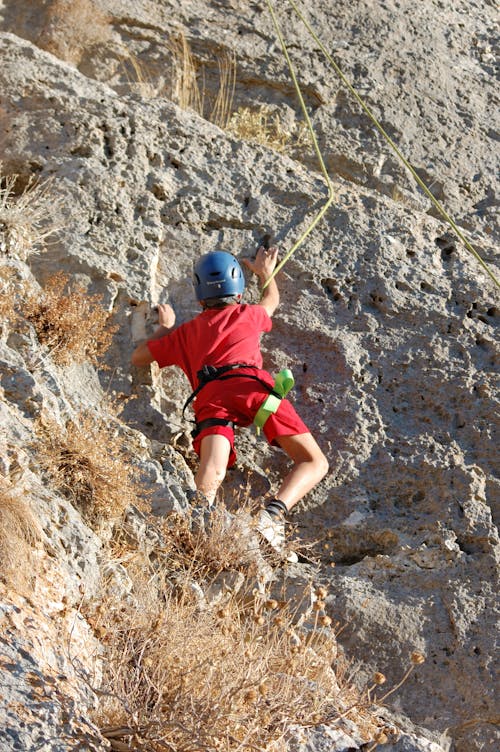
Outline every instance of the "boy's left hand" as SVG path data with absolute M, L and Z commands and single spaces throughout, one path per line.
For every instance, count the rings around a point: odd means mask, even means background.
M 159 304 L 157 308 L 158 312 L 158 321 L 159 325 L 164 327 L 168 329 L 172 328 L 175 324 L 175 313 L 172 307 L 168 304 Z

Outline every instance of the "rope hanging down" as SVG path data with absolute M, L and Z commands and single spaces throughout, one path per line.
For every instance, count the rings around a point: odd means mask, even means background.
M 465 247 L 478 261 L 497 287 L 500 288 L 500 282 L 480 255 L 468 240 L 441 204 L 435 197 L 385 130 L 368 106 L 347 79 L 338 65 L 326 49 L 310 24 L 298 7 L 295 0 L 289 0 L 290 4 L 344 84 L 355 98 L 380 133 L 400 160 L 408 170 L 443 218 L 462 242 Z M 292 78 L 313 142 L 320 164 L 323 173 L 327 182 L 329 191 L 329 199 L 315 219 L 276 268 L 266 285 L 282 267 L 303 241 L 317 223 L 333 200 L 333 188 L 322 158 L 312 126 L 284 40 L 281 34 L 273 8 L 270 0 L 266 1 L 286 59 L 289 67 Z
M 399 158 L 415 179 L 418 184 L 432 202 L 443 218 L 447 222 L 464 245 L 474 256 L 499 289 L 500 282 L 477 251 L 467 239 L 441 204 L 422 180 L 374 115 L 364 101 L 349 82 L 337 64 L 325 48 L 312 27 L 298 7 L 295 0 L 289 0 L 291 5 L 323 53 L 343 82 L 361 106 L 375 126 Z
M 270 0 L 266 0 L 269 11 L 289 69 L 290 73 L 301 107 L 306 122 L 310 133 L 314 148 L 316 152 L 321 169 L 328 187 L 328 198 L 316 216 L 278 265 L 274 269 L 273 273 L 265 283 L 262 289 L 265 289 L 269 283 L 280 270 L 313 229 L 322 217 L 334 199 L 333 187 L 325 165 L 301 91 L 293 65 L 291 60 L 274 11 Z

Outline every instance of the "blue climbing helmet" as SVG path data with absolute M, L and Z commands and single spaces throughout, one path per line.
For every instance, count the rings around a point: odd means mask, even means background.
M 222 251 L 213 251 L 202 256 L 195 265 L 193 275 L 193 283 L 198 301 L 204 301 L 215 298 L 220 298 L 241 295 L 245 288 L 245 281 L 242 269 L 238 261 L 232 254 Z

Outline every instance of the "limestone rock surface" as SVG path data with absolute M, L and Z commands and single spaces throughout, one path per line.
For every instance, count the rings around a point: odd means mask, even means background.
M 2 749 L 66 750 L 81 733 L 89 750 L 109 748 L 90 718 L 99 668 L 90 627 L 77 617 L 81 594 L 96 593 L 102 572 L 102 538 L 86 525 L 69 500 L 51 489 L 32 451 L 36 420 L 47 414 L 60 424 L 86 407 L 98 409 L 106 394 L 123 403 L 121 431 L 137 452 L 137 462 L 156 515 L 185 511 L 194 465 L 181 407 L 190 392 L 185 378 L 173 369 L 132 369 L 129 357 L 135 343 L 154 331 L 156 304 L 169 300 L 180 324 L 197 312 L 190 279 L 193 262 L 203 253 L 220 247 L 249 258 L 265 233 L 271 233 L 285 253 L 326 200 L 326 189 L 311 146 L 298 138 L 301 115 L 265 1 L 226 0 L 30 2 L 0 2 L 0 154 L 3 175 L 17 174 L 19 193 L 33 177 L 52 181 L 53 220 L 61 229 L 41 253 L 29 255 L 28 264 L 2 256 L 21 278 L 38 287 L 61 270 L 102 299 L 117 328 L 104 362 L 58 366 L 30 329 L 2 325 L 1 350 L 2 476 L 28 494 L 43 531 L 42 573 L 33 594 L 2 592 L 2 661 L 15 678 L 0 728 Z M 331 208 L 279 275 L 282 304 L 262 345 L 268 370 L 292 367 L 297 384 L 291 399 L 329 458 L 330 474 L 293 512 L 301 539 L 316 542 L 314 578 L 328 586 L 327 611 L 343 628 L 338 641 L 359 667 L 360 684 L 378 670 L 394 685 L 402 678 L 414 650 L 426 657 L 388 702 L 401 719 L 402 736 L 379 747 L 396 752 L 493 752 L 499 746 L 494 634 L 497 622 L 500 494 L 498 439 L 498 288 L 454 235 L 326 62 L 287 2 L 275 3 L 336 194 Z M 341 3 L 304 4 L 305 13 L 345 73 L 417 171 L 498 277 L 498 106 L 495 73 L 495 4 L 486 0 L 460 0 L 451 6 L 434 0 Z M 246 429 L 237 435 L 238 463 L 225 480 L 226 494 L 248 484 L 255 498 L 275 487 L 287 465 L 284 456 Z M 284 152 L 243 137 L 227 125 L 239 107 L 262 112 L 288 133 Z M 297 750 L 367 749 L 355 731 L 317 728 Z M 202 101 L 188 97 L 189 82 L 180 76 L 180 41 L 186 41 L 203 82 Z M 85 669 L 75 668 L 64 651 L 64 637 L 76 628 Z M 236 80 L 228 111 L 221 112 L 219 94 L 233 87 L 223 77 L 232 69 Z M 78 723 L 69 722 L 61 694 L 83 709 Z M 247 278 L 247 301 L 259 301 L 255 280 Z M 22 704 L 28 716 L 11 715 Z

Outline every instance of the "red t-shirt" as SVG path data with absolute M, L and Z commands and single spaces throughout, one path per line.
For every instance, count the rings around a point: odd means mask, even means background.
M 175 365 L 181 367 L 191 383 L 193 390 L 198 386 L 197 372 L 205 365 L 221 366 L 238 363 L 243 363 L 256 366 L 258 370 L 249 371 L 253 376 L 257 376 L 272 388 L 274 380 L 269 373 L 262 369 L 262 357 L 260 349 L 260 334 L 271 330 L 272 322 L 265 309 L 259 305 L 231 305 L 221 309 L 208 309 L 160 339 L 147 341 L 148 348 L 160 367 Z M 215 380 L 207 384 L 200 392 L 193 405 L 198 423 L 211 417 L 230 420 L 241 426 L 247 426 L 251 424 L 257 411 L 269 392 L 263 384 L 247 377 L 242 370 L 241 378 L 236 377 L 228 381 Z M 269 417 L 264 426 L 264 432 L 270 444 L 277 444 L 277 437 L 301 434 L 309 431 L 288 401 L 283 398 L 277 411 Z M 219 433 L 226 436 L 232 446 L 228 466 L 235 463 L 234 432 L 232 428 L 221 425 L 203 429 L 194 440 L 193 447 L 199 455 L 203 436 Z
M 197 372 L 205 365 L 219 366 L 236 363 L 244 363 L 262 368 L 262 355 L 260 349 L 260 334 L 271 330 L 272 322 L 265 308 L 260 305 L 240 305 L 228 305 L 222 309 L 207 309 L 191 320 L 181 325 L 172 332 L 157 340 L 149 340 L 147 344 L 151 354 L 161 367 L 177 365 L 184 371 L 193 389 L 198 385 Z

